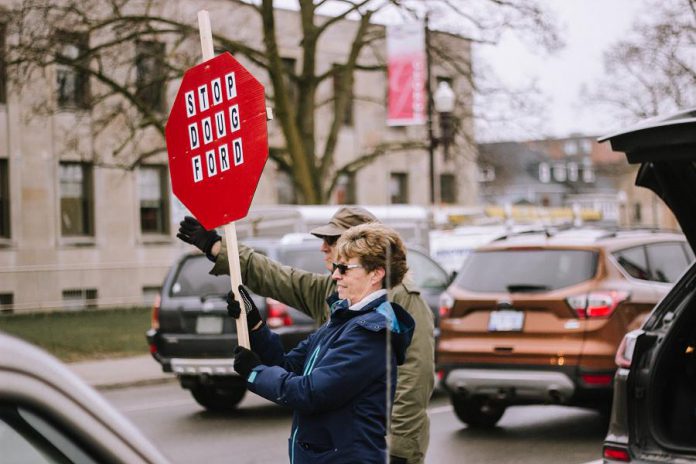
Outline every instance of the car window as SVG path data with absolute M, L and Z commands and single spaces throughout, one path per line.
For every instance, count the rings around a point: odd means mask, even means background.
M 614 255 L 619 265 L 633 278 L 644 280 L 651 280 L 645 251 L 645 247 L 641 245 L 641 246 L 634 247 L 615 252 Z
M 670 242 L 668 243 L 655 243 L 647 245 L 647 254 L 651 272 L 651 280 L 662 282 L 676 282 L 689 264 L 688 259 L 680 242 Z
M 583 282 L 594 277 L 597 269 L 597 252 L 588 250 L 536 249 L 534 250 L 503 250 L 475 251 L 469 255 L 458 274 L 455 283 L 458 287 L 479 292 L 539 291 L 554 290 Z
M 448 274 L 434 262 L 426 256 L 415 250 L 409 250 L 407 256 L 408 265 L 410 273 L 416 285 L 421 288 L 440 288 L 444 289 L 448 283 Z
M 170 296 L 184 297 L 214 295 L 226 295 L 231 289 L 231 284 L 230 277 L 226 275 L 216 276 L 209 275 L 211 263 L 203 254 L 186 257 L 180 266 L 170 292 Z
M 96 463 L 88 454 L 56 427 L 38 415 L 20 406 L 7 404 L 0 406 L 0 450 L 2 450 L 2 458 L 0 462 L 15 463 L 83 463 L 87 464 Z

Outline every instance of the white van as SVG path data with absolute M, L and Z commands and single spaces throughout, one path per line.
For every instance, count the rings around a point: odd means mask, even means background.
M 273 206 L 260 206 L 252 207 L 245 218 L 235 222 L 239 239 L 251 237 L 282 237 L 289 233 L 306 233 L 318 226 L 326 224 L 332 216 L 342 205 L 275 205 Z M 383 223 L 395 229 L 406 243 L 428 252 L 429 248 L 429 233 L 431 225 L 431 215 L 428 209 L 424 207 L 408 205 L 368 205 L 363 207 L 371 212 Z

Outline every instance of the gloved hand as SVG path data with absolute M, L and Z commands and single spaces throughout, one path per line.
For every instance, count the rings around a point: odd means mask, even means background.
M 407 459 L 405 458 L 392 455 L 390 455 L 389 464 L 407 464 Z
M 262 320 L 261 315 L 246 289 L 241 284 L 238 289 L 242 299 L 243 299 L 246 313 L 246 320 L 249 332 L 260 329 L 266 322 Z M 241 310 L 240 303 L 235 298 L 234 294 L 231 290 L 227 296 L 227 311 L 230 316 L 236 319 L 240 318 Z
M 222 237 L 214 230 L 208 231 L 194 218 L 190 216 L 185 216 L 184 220 L 181 221 L 177 236 L 179 239 L 196 247 L 206 254 L 211 261 L 215 261 L 215 257 L 211 255 L 212 246 Z
M 246 379 L 255 367 L 261 364 L 260 359 L 256 353 L 242 346 L 236 346 L 233 352 L 234 356 L 234 370 L 241 376 Z

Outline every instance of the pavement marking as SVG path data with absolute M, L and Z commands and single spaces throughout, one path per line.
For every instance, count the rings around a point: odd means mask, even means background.
M 140 411 L 178 406 L 190 405 L 195 404 L 192 400 L 188 399 L 184 400 L 169 401 L 156 403 L 149 403 L 146 405 L 139 405 L 127 407 L 117 408 L 120 412 L 131 412 Z
M 443 406 L 428 408 L 428 414 L 432 415 L 442 413 L 449 412 L 453 411 L 453 407 L 450 405 L 445 405 L 447 406 Z
M 604 461 L 601 459 L 597 460 L 596 460 L 584 463 L 582 464 L 602 464 Z

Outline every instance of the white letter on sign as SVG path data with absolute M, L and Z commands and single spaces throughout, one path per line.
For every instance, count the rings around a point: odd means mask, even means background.
M 233 105 L 235 106 L 230 107 L 229 112 L 231 124 L 231 132 L 235 132 L 235 131 L 239 130 L 240 126 L 239 111 L 238 105 Z
M 199 103 L 200 112 L 201 111 L 205 111 L 210 108 L 209 101 L 209 97 L 208 92 L 207 85 L 205 85 L 198 87 Z
M 223 98 L 220 78 L 212 80 L 211 86 L 212 88 L 213 106 L 220 104 L 223 100 Z
M 211 151 L 206 152 L 206 158 L 208 178 L 216 175 L 217 173 L 216 161 L 215 156 L 215 151 L 213 150 L 209 150 Z
M 203 180 L 203 172 L 201 164 L 201 158 L 200 156 L 196 156 L 192 158 L 193 168 L 194 182 L 198 182 L 202 180 Z
M 236 167 L 244 162 L 243 156 L 242 143 L 242 138 L 238 138 L 234 140 L 233 141 L 234 163 Z
M 219 148 L 220 167 L 220 171 L 223 172 L 229 169 L 229 167 L 230 169 L 228 148 L 226 144 L 222 144 Z
M 191 149 L 197 149 L 199 146 L 199 139 L 198 135 L 197 124 L 193 123 L 189 125 L 189 133 L 190 143 Z
M 205 144 L 210 144 L 213 140 L 213 134 L 211 118 L 210 117 L 202 119 L 202 123 L 203 139 Z
M 225 122 L 224 111 L 221 111 L 215 114 L 216 135 L 216 138 L 223 138 L 226 134 L 226 129 Z
M 195 115 L 196 114 L 195 107 L 195 96 L 194 91 L 190 91 L 185 93 L 186 109 L 187 117 L 191 117 Z
M 227 99 L 230 100 L 236 97 L 237 95 L 235 75 L 234 71 L 231 73 L 225 76 L 226 87 Z

